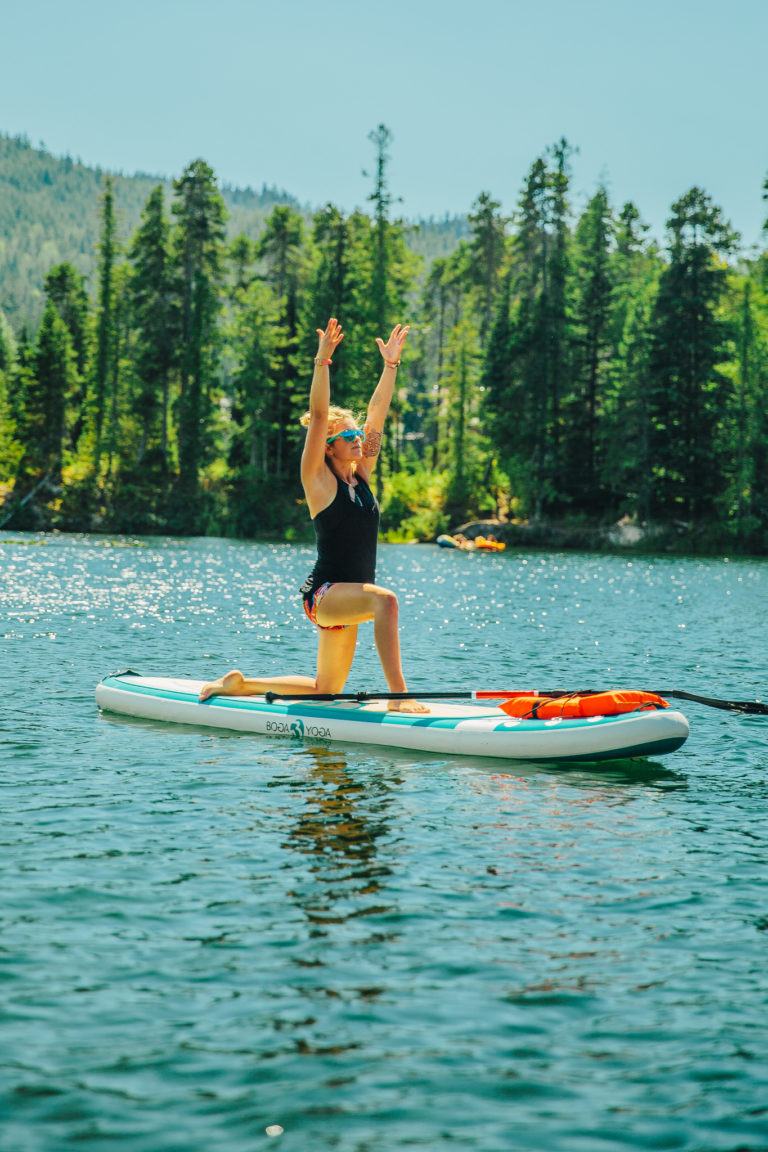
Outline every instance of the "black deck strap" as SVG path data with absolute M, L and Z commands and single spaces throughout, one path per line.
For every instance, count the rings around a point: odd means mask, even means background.
M 568 699 L 586 695 L 597 694 L 597 690 L 589 690 L 584 692 L 562 691 L 557 691 L 549 693 L 538 693 L 541 697 L 521 719 L 539 719 L 538 711 L 540 707 L 547 703 L 556 701 L 565 704 Z

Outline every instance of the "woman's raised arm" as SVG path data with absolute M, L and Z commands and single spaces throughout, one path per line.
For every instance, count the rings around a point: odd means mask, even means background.
M 372 472 L 379 454 L 384 424 L 389 411 L 402 352 L 406 341 L 410 326 L 395 325 L 386 344 L 377 336 L 376 342 L 385 364 L 379 380 L 368 406 L 365 428 L 366 436 L 363 446 L 364 465 L 367 473 Z
M 343 339 L 343 333 L 340 325 L 335 318 L 331 318 L 325 330 L 316 329 L 319 340 L 318 349 L 315 359 L 309 401 L 310 420 L 301 461 L 301 477 L 304 484 L 313 475 L 321 471 L 324 466 L 330 396 L 330 378 L 329 367 L 335 350 Z

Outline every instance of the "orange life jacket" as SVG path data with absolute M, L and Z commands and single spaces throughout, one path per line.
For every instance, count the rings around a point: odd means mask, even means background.
M 507 715 L 528 719 L 579 718 L 593 716 L 606 716 L 632 712 L 666 708 L 670 705 L 658 695 L 637 690 L 612 690 L 580 695 L 576 693 L 557 697 L 536 695 L 519 696 L 502 702 L 499 706 Z
M 493 539 L 488 539 L 481 535 L 474 538 L 475 547 L 480 550 L 499 551 L 505 550 L 506 546 L 504 542 Z

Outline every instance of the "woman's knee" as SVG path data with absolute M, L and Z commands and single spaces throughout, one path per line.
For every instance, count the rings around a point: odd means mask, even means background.
M 343 692 L 346 682 L 346 678 L 333 671 L 325 675 L 318 675 L 316 679 L 316 693 L 321 695 L 330 694 L 335 694 Z
M 375 587 L 374 612 L 377 617 L 397 617 L 398 611 L 398 600 L 396 594 L 390 589 Z
M 340 658 L 329 664 L 322 660 L 319 661 L 319 665 L 315 679 L 315 692 L 319 694 L 334 694 L 343 692 L 351 664 L 351 659 L 340 653 Z

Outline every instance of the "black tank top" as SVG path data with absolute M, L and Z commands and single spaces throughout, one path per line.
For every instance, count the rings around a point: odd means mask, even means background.
M 306 598 L 325 582 L 373 582 L 375 578 L 376 554 L 380 513 L 374 494 L 364 479 L 357 475 L 357 486 L 349 486 L 337 477 L 337 491 L 334 500 L 314 518 L 318 555 L 314 568 L 301 588 L 302 595 Z

